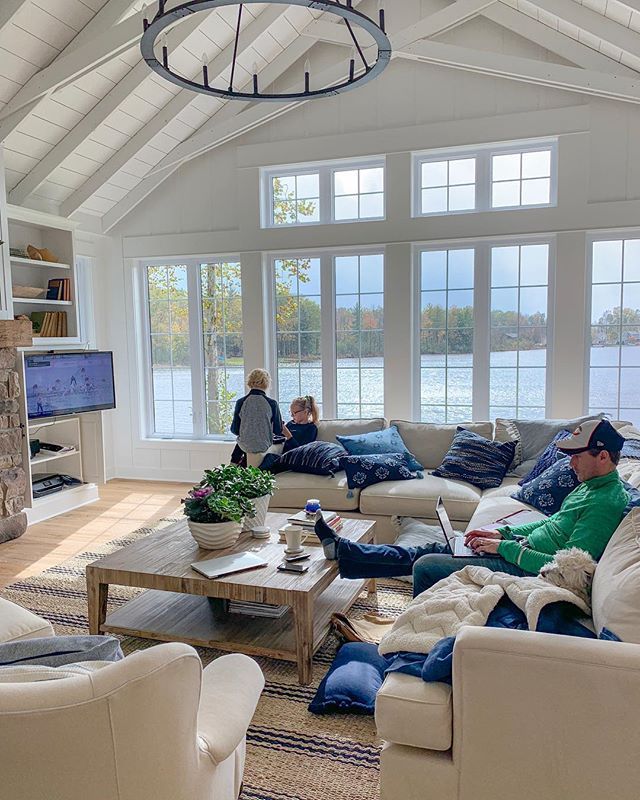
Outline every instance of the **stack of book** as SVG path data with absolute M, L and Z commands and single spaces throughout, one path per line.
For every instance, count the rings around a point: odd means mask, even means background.
M 289 609 L 288 605 L 279 605 L 269 604 L 247 601 L 240 601 L 230 600 L 228 606 L 228 612 L 260 617 L 276 618 L 280 618 L 286 614 Z
M 30 317 L 33 327 L 33 336 L 46 337 L 64 337 L 68 336 L 67 323 L 67 314 L 64 312 L 32 312 Z
M 302 511 L 289 517 L 287 524 L 297 526 L 304 532 L 313 532 L 315 523 L 314 515 L 309 515 Z M 343 526 L 343 520 L 335 511 L 323 511 L 322 513 L 325 520 L 335 533 L 340 531 Z M 308 536 L 304 542 L 305 546 L 310 545 L 320 545 L 320 541 L 314 536 Z M 279 542 L 286 542 L 285 528 L 279 529 Z
M 71 299 L 70 290 L 70 278 L 56 278 L 48 280 L 48 285 L 46 297 L 47 300 L 61 300 L 68 301 Z

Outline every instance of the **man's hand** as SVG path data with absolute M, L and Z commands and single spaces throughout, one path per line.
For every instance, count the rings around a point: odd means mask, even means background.
M 501 540 L 503 538 L 499 531 L 490 526 L 482 527 L 468 531 L 465 535 L 465 545 L 473 548 L 473 541 L 477 538 Z
M 283 422 L 282 429 L 282 433 L 287 440 L 293 437 L 287 426 Z
M 500 539 L 478 536 L 469 541 L 469 546 L 475 553 L 482 554 L 498 554 L 498 550 L 500 543 Z

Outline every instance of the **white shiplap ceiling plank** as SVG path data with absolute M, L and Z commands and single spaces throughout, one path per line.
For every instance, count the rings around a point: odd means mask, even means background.
M 30 0 L 2 0 L 0 7 L 0 31 L 11 22 L 19 10 L 30 2 Z
M 86 26 L 94 15 L 94 11 L 80 0 L 32 0 L 33 6 L 38 7 L 76 33 L 76 34 Z
M 49 42 L 36 37 L 30 32 L 14 24 L 11 24 L 0 30 L 0 48 L 21 58 L 40 68 L 54 59 L 61 52 Z
M 38 67 L 32 63 L 9 51 L 2 49 L 0 51 L 0 76 L 4 77 L 22 86 L 33 76 L 38 73 Z

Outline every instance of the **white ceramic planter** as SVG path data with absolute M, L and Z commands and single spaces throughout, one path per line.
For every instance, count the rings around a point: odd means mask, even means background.
M 199 546 L 204 549 L 216 550 L 229 548 L 236 543 L 240 535 L 242 528 L 241 523 L 230 521 L 218 523 L 198 523 L 187 519 L 187 525 L 192 536 Z
M 255 515 L 251 518 L 247 518 L 245 522 L 249 530 L 252 530 L 259 527 L 264 527 L 266 523 L 266 516 L 271 495 L 268 494 L 251 500 L 255 510 Z

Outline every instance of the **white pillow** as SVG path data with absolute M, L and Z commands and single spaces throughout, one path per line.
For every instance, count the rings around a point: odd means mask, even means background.
M 434 542 L 444 544 L 446 543 L 441 529 L 439 525 L 428 524 L 422 520 L 409 517 L 399 517 L 399 534 L 395 540 L 394 544 L 405 547 L 410 547 L 423 546 Z M 397 576 L 397 579 L 413 584 L 413 579 L 411 575 L 405 576 Z
M 594 575 L 592 590 L 592 614 L 596 633 L 600 634 L 605 627 L 623 641 L 640 644 L 640 508 L 634 508 L 622 521 L 614 533 L 599 562 Z

